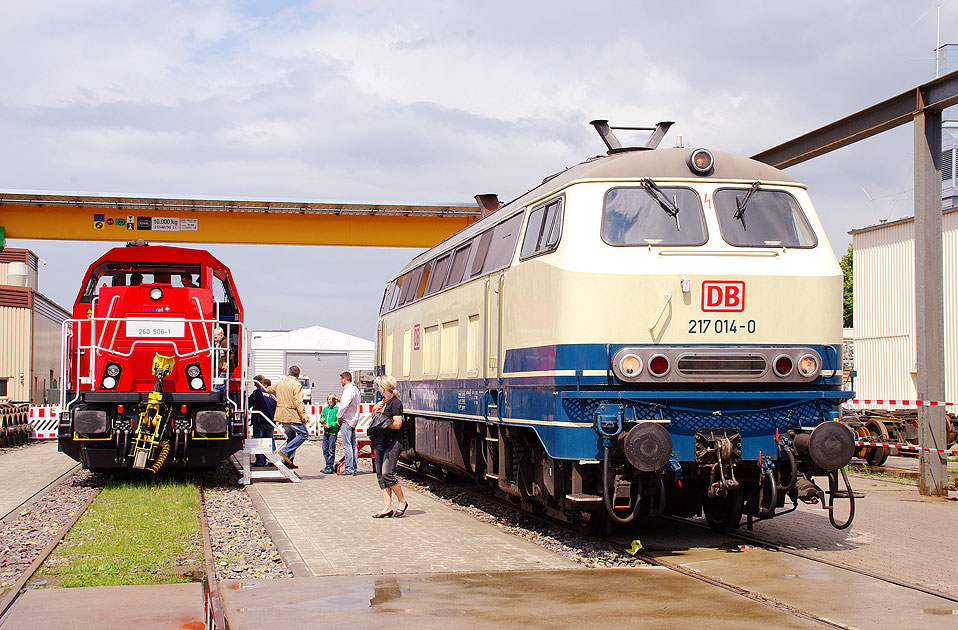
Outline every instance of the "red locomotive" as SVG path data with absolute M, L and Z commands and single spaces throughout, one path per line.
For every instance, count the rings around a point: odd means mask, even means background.
M 63 325 L 63 383 L 58 437 L 60 450 L 92 470 L 142 469 L 157 472 L 162 468 L 210 468 L 239 450 L 247 431 L 245 407 L 248 345 L 245 336 L 243 308 L 228 268 L 206 251 L 166 246 L 133 245 L 111 249 L 88 268 L 72 313 L 74 317 Z

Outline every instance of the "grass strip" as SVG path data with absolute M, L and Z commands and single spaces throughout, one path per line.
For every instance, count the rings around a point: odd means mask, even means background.
M 180 583 L 202 579 L 203 561 L 199 513 L 199 495 L 195 479 L 114 477 L 108 481 L 98 497 L 65 538 L 34 578 L 34 583 L 66 587 Z

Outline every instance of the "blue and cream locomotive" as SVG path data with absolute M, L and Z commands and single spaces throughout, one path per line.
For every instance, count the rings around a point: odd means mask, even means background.
M 842 274 L 804 186 L 770 165 L 717 151 L 655 148 L 671 123 L 659 123 L 643 147 L 622 147 L 605 120 L 593 122 L 610 151 L 551 177 L 501 208 L 494 196 L 477 196 L 488 215 L 410 262 L 386 287 L 377 332 L 377 370 L 396 376 L 405 408 L 403 458 L 465 475 L 521 502 L 524 507 L 586 525 L 630 521 L 639 515 L 704 515 L 714 530 L 737 528 L 744 514 L 753 520 L 786 512 L 786 498 L 831 505 L 834 497 L 854 495 L 838 485 L 855 446 L 850 431 L 835 419 L 846 392 L 841 392 Z M 813 480 L 816 475 L 827 476 L 827 491 Z

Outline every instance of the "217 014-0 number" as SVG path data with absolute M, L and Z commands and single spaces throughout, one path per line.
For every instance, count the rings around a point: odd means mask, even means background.
M 756 321 L 751 319 L 746 322 L 737 322 L 736 320 L 718 319 L 694 319 L 689 321 L 689 334 L 702 334 L 710 332 L 718 334 L 733 334 L 741 332 L 749 334 L 755 333 L 756 327 Z

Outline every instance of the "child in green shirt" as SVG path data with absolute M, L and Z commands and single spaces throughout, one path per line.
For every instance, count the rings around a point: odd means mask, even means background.
M 339 423 L 337 417 L 338 409 L 333 394 L 327 395 L 327 403 L 321 413 L 320 422 L 324 430 L 323 445 L 323 450 L 326 466 L 322 472 L 325 474 L 333 474 L 335 461 L 336 442 L 339 430 Z

